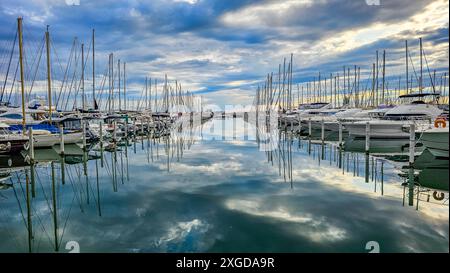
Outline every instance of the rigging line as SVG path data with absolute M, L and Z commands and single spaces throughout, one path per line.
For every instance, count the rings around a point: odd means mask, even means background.
M 81 200 L 79 195 L 78 190 L 75 185 L 74 182 L 74 180 L 69 170 L 67 173 L 73 190 L 79 205 L 81 212 L 85 212 L 84 211 Z
M 39 56 L 38 59 L 35 72 L 33 76 L 33 78 L 31 82 L 30 90 L 28 92 L 28 97 L 32 96 L 31 95 L 31 92 L 34 86 L 34 84 L 39 67 L 40 63 L 41 63 L 41 59 L 44 45 L 44 40 L 40 49 L 40 53 L 36 55 L 36 59 L 38 55 Z
M 39 179 L 39 175 L 38 172 L 35 172 L 36 176 L 36 179 L 40 185 L 43 193 L 43 195 L 47 203 L 47 205 L 50 211 L 53 213 L 50 203 L 50 202 L 45 192 L 45 190 L 42 184 L 42 182 L 40 178 Z
M 7 81 L 9 74 L 10 68 L 11 62 L 12 64 L 12 59 L 14 52 L 17 36 L 17 32 L 16 32 L 10 57 L 8 64 L 7 71 L 5 78 L 4 84 L 2 89 L 0 98 L 0 102 L 3 101 L 3 97 L 6 86 Z
M 75 46 L 74 60 L 75 64 L 74 69 L 72 75 L 71 82 L 69 88 L 69 89 L 66 100 L 64 105 L 64 109 L 67 109 L 67 105 L 73 88 L 74 82 L 75 76 L 76 78 L 76 74 L 78 67 L 78 63 L 79 55 L 81 54 L 77 54 L 78 52 L 78 39 L 74 39 L 77 41 L 73 43 L 77 44 Z M 75 86 L 76 84 L 76 79 L 75 81 Z
M 26 228 L 28 229 L 28 226 L 27 226 L 25 217 L 22 206 L 21 205 L 19 198 L 17 194 L 17 192 L 14 186 L 14 184 L 12 184 L 13 189 L 15 197 L 17 201 L 19 207 L 20 213 L 21 213 L 23 222 Z M 11 183 L 12 183 L 11 177 L 10 179 Z
M 33 39 L 29 39 L 30 43 L 30 46 L 28 47 L 24 47 L 24 55 L 25 69 L 27 70 L 25 74 L 24 84 L 25 86 L 25 82 L 28 82 L 32 79 L 30 79 L 33 69 L 34 65 L 35 65 L 38 54 L 33 55 L 32 53 L 34 48 L 37 53 L 39 51 L 39 47 L 38 43 L 34 40 Z M 29 66 L 28 59 L 28 55 L 32 59 L 31 66 Z
M 62 93 L 65 86 L 66 86 L 65 84 L 67 79 L 68 73 L 72 63 L 72 59 L 74 51 L 75 39 L 72 44 L 72 45 L 69 56 L 68 61 L 66 65 L 66 68 L 64 73 L 63 80 L 58 96 L 56 103 L 56 107 L 58 106 L 60 99 Z
M 3 222 L 5 227 L 1 229 L 4 230 L 8 233 L 8 237 L 11 238 L 17 249 L 21 249 L 21 245 L 18 239 L 16 238 L 19 237 L 15 235 L 7 225 L 10 223 L 5 223 L 8 221 L 1 221 Z M 6 219 L 11 219 L 12 217 L 7 210 L 8 209 L 3 208 L 3 206 L 0 206 L 2 214 L 3 214 L 2 216 Z
M 432 85 L 433 93 L 435 92 L 435 84 L 431 75 L 431 74 L 428 63 L 425 52 L 423 49 L 423 55 L 425 59 L 426 64 L 428 73 L 430 78 L 430 81 Z
M 104 72 L 103 77 L 100 85 L 101 87 L 98 93 L 97 98 L 99 99 L 97 103 L 98 104 L 98 108 L 101 109 L 102 101 L 103 94 L 106 81 L 106 73 L 107 73 L 105 70 L 105 74 Z
M 408 54 L 413 70 L 416 80 L 419 81 L 419 78 L 415 69 L 414 62 L 413 64 L 412 58 L 410 53 L 408 51 Z M 411 81 L 410 87 L 412 88 L 412 83 Z M 408 78 L 407 80 L 409 80 Z
M 11 86 L 11 87 L 8 97 L 7 103 L 10 104 L 11 97 L 14 87 L 16 80 L 18 70 L 19 66 L 19 60 L 17 60 L 17 63 L 14 76 L 12 85 Z
M 60 104 L 60 99 L 62 105 L 64 102 L 65 94 L 66 94 L 69 87 L 68 81 L 70 72 L 73 65 L 74 54 L 75 50 L 74 51 L 75 45 L 75 41 L 74 39 L 69 57 L 69 59 L 67 64 L 65 73 L 62 86 L 61 87 L 59 94 L 58 93 L 57 106 L 61 105 Z
M 65 219 L 63 227 L 60 238 L 59 239 L 59 243 L 58 247 L 60 248 L 61 246 L 63 237 L 65 233 L 66 228 L 70 215 L 70 213 L 72 209 L 74 201 L 76 197 L 74 196 L 73 196 L 71 204 L 70 204 L 68 213 L 66 219 Z
M 56 58 L 56 60 L 59 65 L 59 67 L 62 73 L 64 71 L 61 61 L 59 57 L 56 49 L 54 45 L 54 43 L 52 37 L 50 37 L 50 44 L 53 49 L 53 52 Z

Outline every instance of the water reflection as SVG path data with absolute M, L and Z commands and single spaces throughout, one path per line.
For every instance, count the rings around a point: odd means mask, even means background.
M 77 146 L 66 146 L 64 156 L 59 155 L 57 148 L 35 151 L 35 162 L 28 163 L 22 154 L 0 159 L 0 252 L 66 252 L 65 245 L 69 240 L 79 242 L 81 252 L 195 252 L 199 251 L 234 252 L 364 252 L 365 242 L 374 240 L 380 243 L 382 252 L 448 252 L 448 161 L 429 164 L 426 157 L 416 160 L 422 166 L 415 166 L 415 179 L 412 193 L 409 188 L 404 159 L 407 149 L 394 154 L 379 150 L 368 155 L 348 148 L 342 149 L 333 139 L 322 141 L 312 136 L 302 136 L 289 129 L 278 131 L 277 126 L 261 123 L 256 127 L 240 118 L 213 119 L 198 127 L 188 125 L 177 126 L 168 134 L 154 135 L 145 133 L 113 143 L 98 143 L 84 150 Z M 408 206 L 411 197 L 414 205 Z

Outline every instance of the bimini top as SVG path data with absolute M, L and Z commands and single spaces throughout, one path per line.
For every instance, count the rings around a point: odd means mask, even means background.
M 409 98 L 420 97 L 420 98 L 428 96 L 439 96 L 442 94 L 438 93 L 409 93 L 411 94 L 400 95 L 399 98 Z

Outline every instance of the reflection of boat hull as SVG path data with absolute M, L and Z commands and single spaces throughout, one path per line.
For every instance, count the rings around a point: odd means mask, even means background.
M 418 181 L 421 186 L 433 189 L 441 190 L 445 191 L 449 191 L 449 177 L 448 166 L 444 167 L 433 167 L 427 168 L 421 171 L 418 177 Z
M 441 157 L 449 157 L 449 132 L 448 128 L 436 128 L 424 131 L 420 139 L 424 146 L 428 149 L 434 154 Z
M 369 152 L 374 153 L 403 153 L 409 151 L 409 140 L 403 139 L 393 139 L 388 141 L 380 139 L 370 139 Z M 349 138 L 344 142 L 345 151 L 358 152 L 365 152 L 365 139 L 357 138 Z
M 448 169 L 449 164 L 448 157 L 445 157 L 439 156 L 439 153 L 435 153 L 435 150 L 426 149 L 415 159 L 414 164 L 414 168 L 417 169 L 423 169 L 431 167 L 444 167 Z

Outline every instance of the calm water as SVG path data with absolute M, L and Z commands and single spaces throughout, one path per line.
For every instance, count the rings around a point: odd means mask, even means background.
M 32 169 L 20 166 L 22 157 L 2 158 L 3 187 L 0 191 L 0 252 L 28 252 L 30 247 L 33 252 L 68 252 L 65 245 L 70 241 L 75 241 L 82 252 L 369 252 L 365 248 L 367 241 L 379 242 L 381 252 L 449 252 L 448 168 L 446 176 L 437 178 L 437 185 L 442 186 L 435 195 L 445 194 L 443 201 L 432 197 L 435 189 L 416 186 L 412 196 L 402 184 L 406 180 L 398 175 L 401 163 L 393 163 L 382 157 L 371 157 L 367 161 L 364 154 L 346 153 L 342 155 L 343 168 L 339 168 L 336 146 L 327 143 L 322 153 L 322 146 L 281 133 L 279 142 L 266 152 L 253 128 L 239 119 L 216 120 L 204 124 L 202 128 L 187 129 L 173 133 L 171 137 L 149 140 L 145 137 L 139 137 L 127 147 L 123 146 L 116 152 L 104 152 L 103 159 L 91 157 L 101 153 L 94 149 L 90 151 L 91 159 L 84 165 L 81 158 L 67 157 L 64 165 L 58 160 L 49 163 L 55 155 L 47 151 L 37 151 L 36 159 L 41 158 L 34 171 L 34 198 L 29 184 L 30 203 L 27 207 L 26 177 L 31 181 Z M 413 197 L 413 206 L 408 206 L 409 196 Z M 31 236 L 26 228 L 30 221 Z M 435 179 L 424 177 L 421 181 Z

